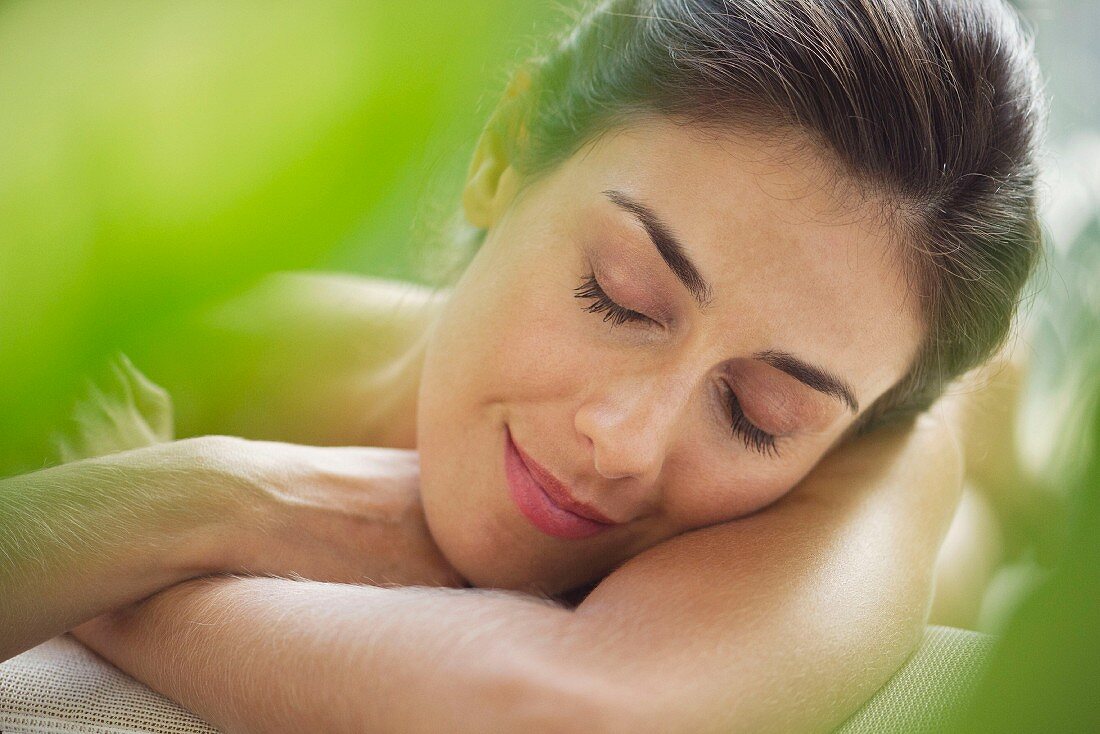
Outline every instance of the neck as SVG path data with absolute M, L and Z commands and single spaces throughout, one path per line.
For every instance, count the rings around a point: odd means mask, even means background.
M 362 380 L 357 391 L 369 411 L 363 422 L 362 445 L 386 448 L 415 449 L 417 445 L 417 414 L 420 380 L 433 324 L 444 301 L 439 300 L 428 305 L 429 317 L 419 322 L 419 335 L 404 352 L 384 366 L 368 375 Z
M 377 438 L 368 445 L 386 448 L 415 449 L 417 442 L 417 408 L 420 380 L 427 340 L 422 336 L 393 366 L 393 376 L 388 389 L 379 395 L 385 395 L 382 406 L 384 418 L 376 423 L 377 428 L 374 432 Z

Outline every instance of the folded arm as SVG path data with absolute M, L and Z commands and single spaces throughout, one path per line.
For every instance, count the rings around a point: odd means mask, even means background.
M 793 494 L 765 510 L 743 519 L 680 535 L 635 557 L 607 577 L 575 611 L 504 591 L 371 587 L 266 579 L 223 578 L 182 584 L 126 612 L 83 626 L 77 635 L 106 657 L 227 731 L 497 730 L 708 731 L 829 730 L 854 710 L 903 662 L 919 640 L 927 611 L 934 559 L 960 493 L 961 465 L 946 426 L 928 417 L 913 432 L 871 436 L 827 458 Z
M 94 386 L 73 416 L 82 430 L 60 441 L 59 450 L 66 464 L 0 480 L 0 661 L 13 656 L 90 618 L 131 603 L 181 581 L 217 571 L 225 555 L 221 538 L 238 522 L 256 521 L 214 470 L 192 471 L 183 482 L 180 466 L 189 459 L 204 458 L 193 441 L 121 455 L 115 452 L 168 440 L 171 436 L 171 403 L 164 391 L 149 382 L 124 358 L 114 362 L 103 387 Z

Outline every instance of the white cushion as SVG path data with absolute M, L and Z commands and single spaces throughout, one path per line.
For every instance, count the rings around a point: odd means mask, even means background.
M 125 674 L 90 651 L 69 635 L 61 635 L 0 664 L 0 733 L 13 734 L 63 733 L 68 734 L 216 734 L 216 730 L 176 704 Z
M 179 706 L 118 670 L 65 634 L 0 664 L 0 733 L 5 734 L 216 734 L 216 730 Z M 943 627 L 928 627 L 921 645 L 911 659 L 866 705 L 838 730 L 838 734 L 940 732 L 976 685 L 992 648 L 993 638 L 973 632 Z

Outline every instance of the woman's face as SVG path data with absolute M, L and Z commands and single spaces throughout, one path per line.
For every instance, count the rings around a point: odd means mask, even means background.
M 809 471 L 857 416 L 904 373 L 923 333 L 900 263 L 900 248 L 876 204 L 846 189 L 820 158 L 731 133 L 719 137 L 665 120 L 649 120 L 606 134 L 516 196 L 516 173 L 505 165 L 495 185 L 467 192 L 467 203 L 488 226 L 488 236 L 429 333 L 418 399 L 417 432 L 424 508 L 431 531 L 447 558 L 475 585 L 559 592 L 592 580 L 642 550 L 679 533 L 746 515 L 781 497 Z

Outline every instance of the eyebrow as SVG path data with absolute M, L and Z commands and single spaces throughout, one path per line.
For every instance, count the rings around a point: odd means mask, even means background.
M 684 247 L 666 224 L 648 207 L 618 190 L 608 190 L 603 192 L 615 205 L 633 215 L 643 227 L 660 255 L 673 273 L 688 290 L 702 309 L 710 306 L 713 300 L 712 289 L 688 255 Z M 852 389 L 846 381 L 787 352 L 776 350 L 766 350 L 753 355 L 754 359 L 762 361 L 787 374 L 809 387 L 844 403 L 852 413 L 858 413 L 859 406 Z
M 664 261 L 680 282 L 684 285 L 701 308 L 709 307 L 712 302 L 712 288 L 702 275 L 670 228 L 648 207 L 617 190 L 608 190 L 603 192 L 615 205 L 633 215 L 644 228 L 653 244 Z
M 753 354 L 754 359 L 764 362 L 785 373 L 811 388 L 843 402 L 853 414 L 859 413 L 859 405 L 850 386 L 842 379 L 789 353 L 777 350 L 767 350 Z

